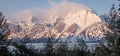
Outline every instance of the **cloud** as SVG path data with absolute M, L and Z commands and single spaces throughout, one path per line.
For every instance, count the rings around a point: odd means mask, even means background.
M 47 20 L 51 20 L 55 17 L 63 17 L 63 18 L 70 12 L 80 10 L 84 10 L 93 11 L 91 9 L 84 5 L 75 3 L 73 2 L 71 2 L 67 0 L 59 2 L 54 2 L 50 0 L 47 2 L 51 5 L 50 6 L 49 8 L 43 8 L 45 9 L 40 8 L 28 9 L 29 10 L 20 11 L 16 13 L 15 12 L 13 19 L 14 17 L 15 21 L 21 20 L 25 21 L 29 21 L 28 20 L 31 16 L 36 17 L 39 21 L 41 23 Z

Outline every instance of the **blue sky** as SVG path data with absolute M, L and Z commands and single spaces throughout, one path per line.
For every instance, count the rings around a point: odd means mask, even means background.
M 4 13 L 5 15 L 9 16 L 13 13 L 24 10 L 35 8 L 48 8 L 50 6 L 48 1 L 51 1 L 49 0 L 0 0 L 0 11 Z M 112 4 L 118 4 L 118 1 L 116 0 L 67 0 L 73 2 L 80 4 L 79 3 L 87 6 L 95 10 L 98 14 L 99 15 L 101 15 L 108 12 Z M 56 2 L 57 3 L 63 0 L 50 0 Z

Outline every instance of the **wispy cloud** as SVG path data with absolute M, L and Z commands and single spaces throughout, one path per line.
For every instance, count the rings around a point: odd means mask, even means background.
M 14 22 L 15 21 L 17 21 L 22 20 L 27 22 L 30 16 L 31 17 L 32 16 L 37 18 L 39 21 L 39 22 L 43 22 L 47 20 L 52 20 L 54 16 L 55 17 L 64 17 L 70 12 L 80 10 L 87 10 L 91 11 L 91 9 L 81 4 L 79 4 L 65 0 L 66 1 L 62 1 L 58 3 L 57 1 L 57 3 L 50 0 L 48 1 L 50 5 L 50 7 L 48 8 L 43 8 L 45 9 L 39 8 L 33 8 L 35 9 L 32 8 L 27 10 L 21 11 L 18 12 L 13 15 Z

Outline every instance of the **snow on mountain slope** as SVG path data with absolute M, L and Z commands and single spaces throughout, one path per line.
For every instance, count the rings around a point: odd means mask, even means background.
M 80 33 L 80 36 L 83 36 L 84 39 L 87 38 L 90 40 L 97 40 L 101 39 L 105 37 L 105 33 L 106 35 L 107 33 L 112 31 L 108 24 L 104 22 L 98 22 L 94 24 L 93 24 L 85 29 Z M 88 41 L 88 40 L 87 39 L 87 41 Z
M 66 27 L 72 25 L 74 23 L 76 23 L 80 28 L 82 30 L 91 25 L 92 24 L 96 23 L 97 22 L 101 22 L 101 19 L 99 18 L 100 17 L 90 11 L 84 10 L 80 10 L 78 11 L 74 11 L 69 13 L 65 18 L 64 22 L 66 25 Z

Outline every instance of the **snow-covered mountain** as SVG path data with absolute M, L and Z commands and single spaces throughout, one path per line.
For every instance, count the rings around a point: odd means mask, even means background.
M 107 18 L 102 19 L 92 11 L 84 9 L 80 10 L 78 10 L 70 11 L 67 15 L 63 17 L 59 16 L 55 17 L 55 15 L 52 20 L 48 21 L 47 19 L 46 22 L 42 23 L 39 23 L 37 19 L 35 18 L 37 17 L 31 16 L 28 18 L 28 22 L 21 21 L 18 23 L 20 24 L 11 28 L 11 33 L 10 31 L 11 35 L 10 34 L 9 39 L 13 39 L 11 40 L 18 38 L 18 39 L 25 38 L 29 38 L 31 41 L 36 42 L 44 42 L 44 40 L 50 37 L 53 37 L 55 42 L 65 42 L 63 41 L 72 42 L 78 42 L 82 40 L 82 39 L 86 41 L 87 42 L 92 42 L 100 40 L 103 40 L 105 36 L 104 37 L 105 32 L 110 31 L 110 27 L 109 29 L 107 22 L 110 20 L 105 19 Z

